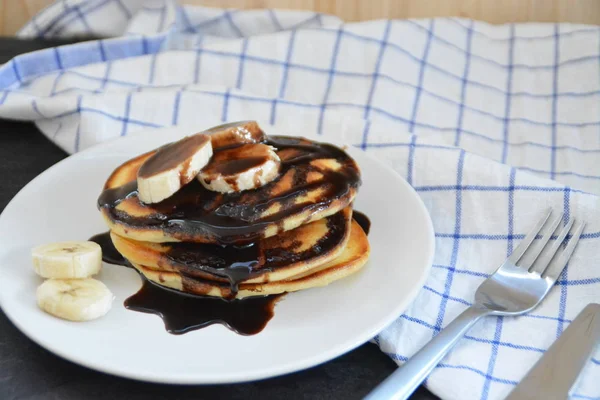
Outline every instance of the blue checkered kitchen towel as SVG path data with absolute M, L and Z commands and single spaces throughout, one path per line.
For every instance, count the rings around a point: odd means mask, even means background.
M 252 119 L 323 135 L 324 140 L 340 140 L 359 147 L 393 167 L 418 191 L 433 219 L 437 243 L 435 263 L 427 283 L 407 312 L 373 340 L 400 365 L 472 302 L 475 287 L 507 256 L 548 205 L 565 212 L 566 217 L 586 218 L 588 225 L 571 264 L 547 299 L 532 314 L 517 318 L 488 318 L 476 325 L 426 381 L 431 390 L 446 400 L 499 399 L 506 395 L 586 304 L 600 301 L 600 216 L 598 197 L 600 193 L 600 28 L 567 24 L 525 24 L 498 26 L 463 19 L 385 20 L 347 24 L 334 17 L 314 13 L 267 10 L 245 11 L 182 7 L 171 1 L 107 0 L 64 0 L 44 10 L 21 30 L 20 37 L 65 37 L 90 34 L 107 38 L 21 55 L 0 67 L 0 117 L 33 120 L 45 135 L 67 151 L 76 152 L 103 141 L 144 129 L 180 124 L 205 127 L 225 121 Z M 600 352 L 595 355 L 573 393 L 573 398 L 600 399 Z

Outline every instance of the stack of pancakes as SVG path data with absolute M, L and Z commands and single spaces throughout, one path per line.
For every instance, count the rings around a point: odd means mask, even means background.
M 294 137 L 268 136 L 261 131 L 264 143 L 274 148 L 281 162 L 278 175 L 273 181 L 251 190 L 227 193 L 211 191 L 195 179 L 167 199 L 155 204 L 145 204 L 138 197 L 136 180 L 139 169 L 158 149 L 136 157 L 119 166 L 110 176 L 98 201 L 99 208 L 110 229 L 114 246 L 133 267 L 153 283 L 191 294 L 213 296 L 229 299 L 276 294 L 323 286 L 357 272 L 367 261 L 370 249 L 366 234 L 352 217 L 352 204 L 360 184 L 360 171 L 354 160 L 343 150 L 331 145 Z M 260 129 L 254 121 L 245 121 L 212 128 L 209 133 L 231 130 Z M 221 149 L 213 148 L 213 159 Z

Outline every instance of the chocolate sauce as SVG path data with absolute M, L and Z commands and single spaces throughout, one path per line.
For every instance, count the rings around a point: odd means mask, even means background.
M 364 232 L 368 235 L 370 230 L 371 223 L 369 218 L 363 213 L 355 210 L 353 210 L 353 219 L 360 225 Z
M 217 323 L 221 323 L 237 333 L 244 335 L 252 335 L 260 332 L 274 315 L 274 306 L 284 295 L 275 295 L 227 301 L 223 299 L 205 296 L 198 296 L 162 287 L 151 282 L 141 275 L 143 282 L 142 288 L 135 294 L 126 299 L 124 304 L 126 308 L 136 311 L 159 315 L 163 319 L 167 331 L 174 334 L 181 334 Z M 110 238 L 110 234 L 107 232 L 93 236 L 89 240 L 97 243 L 102 247 L 103 259 L 107 263 L 131 267 L 128 261 L 124 259 L 114 246 Z M 192 255 L 196 260 L 201 255 Z
M 327 232 L 314 245 L 302 251 L 296 249 L 302 243 L 289 243 L 290 235 L 285 233 L 247 245 L 218 245 L 187 242 L 162 244 L 167 247 L 164 262 L 177 269 L 183 274 L 192 278 L 208 279 L 213 281 L 229 283 L 229 289 L 223 291 L 224 297 L 235 298 L 239 283 L 251 278 L 284 266 L 325 255 L 332 251 L 344 240 L 347 230 L 344 212 L 339 212 L 326 218 Z M 88 239 L 101 245 L 104 261 L 111 264 L 130 266 L 129 262 L 123 258 L 114 246 L 110 238 L 110 232 L 105 232 Z
M 97 234 L 88 240 L 99 244 L 102 250 L 102 260 L 107 263 L 112 264 L 124 266 L 131 267 L 130 263 L 118 252 L 113 243 L 110 237 L 110 232 L 104 232 L 106 233 Z
M 265 140 L 265 135 L 256 121 L 241 121 L 215 126 L 201 133 L 211 135 L 213 150 L 220 150 L 233 145 L 238 145 L 241 143 L 259 143 Z
M 143 163 L 138 172 L 138 176 L 143 177 L 149 177 L 176 167 L 184 161 L 192 157 L 196 151 L 207 144 L 211 140 L 209 136 L 198 134 L 186 137 L 180 140 L 161 147 L 155 154 L 150 157 Z M 189 180 L 188 174 L 183 171 L 181 177 Z M 190 166 L 186 164 L 185 170 Z M 184 184 L 188 182 L 181 182 Z
M 216 168 L 217 171 L 223 175 L 234 175 L 257 167 L 263 164 L 267 161 L 267 157 L 252 157 L 250 158 L 241 159 L 235 160 L 231 160 L 223 163 Z
M 159 286 L 143 278 L 143 286 L 137 293 L 125 300 L 125 307 L 131 310 L 159 315 L 163 320 L 167 331 L 173 334 L 181 334 L 217 323 L 224 325 L 235 332 L 244 335 L 253 335 L 262 331 L 274 314 L 274 306 L 284 295 L 275 295 L 260 297 L 253 297 L 240 300 L 227 301 L 219 298 L 198 296 L 188 294 Z
M 186 267 L 183 272 L 193 277 L 203 277 L 203 275 L 194 272 L 202 272 L 226 279 L 230 284 L 229 297 L 234 298 L 237 293 L 239 283 L 251 277 L 254 271 L 261 262 L 260 257 L 258 244 L 252 244 L 244 246 L 231 245 L 227 246 L 206 244 L 190 243 L 176 243 L 171 245 L 165 255 L 172 264 L 178 266 L 182 265 Z
M 213 175 L 232 176 L 260 166 L 268 161 L 271 151 L 267 146 L 260 144 L 245 144 L 225 149 L 221 149 L 214 154 L 212 159 L 208 165 L 202 170 L 208 174 Z
M 222 295 L 227 298 L 235 298 L 240 283 L 246 280 L 299 262 L 311 260 L 321 256 L 326 256 L 341 244 L 349 232 L 345 212 L 342 211 L 326 218 L 327 232 L 308 248 L 303 250 L 297 249 L 302 245 L 301 241 L 295 240 L 292 231 L 258 241 L 249 245 L 219 245 L 195 243 L 173 243 L 163 244 L 166 248 L 162 262 L 179 271 L 182 275 L 191 279 L 207 279 L 216 283 L 229 283 L 229 288 L 222 287 Z
M 268 227 L 296 214 L 317 212 L 326 208 L 336 200 L 348 201 L 352 189 L 356 189 L 360 184 L 360 173 L 354 161 L 342 150 L 332 145 L 312 142 L 304 139 L 285 137 L 269 137 L 265 143 L 273 146 L 280 151 L 288 149 L 300 151 L 288 158 L 282 158 L 280 178 L 255 190 L 223 194 L 211 191 L 203 187 L 197 180 L 193 180 L 172 196 L 159 203 L 150 205 L 153 213 L 142 217 L 138 217 L 118 211 L 115 206 L 129 198 L 137 207 L 141 206 L 137 197 L 137 185 L 134 181 L 119 187 L 103 191 L 98 200 L 98 207 L 105 210 L 110 218 L 122 224 L 140 228 L 160 230 L 183 241 L 192 241 L 199 236 L 218 243 L 227 244 L 257 241 Z M 323 170 L 309 163 L 320 158 L 333 158 L 343 165 L 339 171 Z M 289 173 L 293 178 L 293 186 L 288 190 L 274 192 L 280 179 Z M 320 196 L 314 201 L 296 202 L 297 198 L 308 192 L 320 188 Z M 308 177 L 311 172 L 320 172 L 327 176 L 321 181 L 309 182 Z M 279 211 L 264 215 L 265 211 L 275 204 L 279 206 Z
M 301 252 L 297 251 L 300 241 L 283 246 L 281 242 L 284 238 L 275 236 L 247 246 L 227 246 L 191 243 L 172 243 L 165 255 L 176 265 L 188 267 L 183 274 L 192 277 L 194 270 L 214 274 L 224 278 L 233 286 L 224 292 L 226 296 L 235 296 L 239 282 L 259 273 L 306 259 L 325 254 L 333 249 L 343 238 L 346 231 L 343 211 L 327 218 L 327 234 L 320 238 L 315 245 Z M 282 295 L 251 298 L 240 300 L 229 300 L 188 294 L 153 284 L 140 274 L 144 282 L 142 289 L 136 294 L 128 298 L 125 303 L 126 308 L 137 311 L 156 314 L 163 318 L 167 330 L 172 333 L 183 333 L 217 323 L 221 323 L 241 334 L 253 334 L 261 331 L 273 315 L 274 304 L 280 299 Z M 110 233 L 97 234 L 89 239 L 99 244 L 102 248 L 103 260 L 108 263 L 132 267 L 115 248 L 110 238 Z
M 297 246 L 301 244 L 300 242 L 294 242 L 289 246 L 281 246 L 276 243 L 281 239 L 276 236 L 264 239 L 264 245 L 265 249 L 264 253 L 265 261 L 265 265 L 270 269 L 274 269 L 294 263 L 313 259 L 319 256 L 322 256 L 330 252 L 340 244 L 344 239 L 346 234 L 349 234 L 343 212 L 339 212 L 327 218 L 327 233 L 318 240 L 314 245 L 303 251 L 298 251 Z

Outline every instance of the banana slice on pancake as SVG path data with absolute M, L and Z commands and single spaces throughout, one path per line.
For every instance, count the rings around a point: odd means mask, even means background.
M 223 193 L 239 192 L 258 188 L 272 181 L 278 176 L 281 162 L 273 147 L 263 144 L 246 144 L 239 146 L 215 152 L 212 159 L 206 167 L 199 173 L 198 178 L 202 185 L 210 190 Z
M 137 173 L 138 195 L 141 201 L 145 203 L 157 203 L 171 196 L 196 177 L 202 168 L 206 166 L 213 154 L 211 138 L 204 134 L 196 134 L 167 145 L 161 148 L 144 162 Z
M 236 145 L 258 143 L 263 142 L 266 137 L 264 133 L 256 121 L 249 120 L 251 121 L 238 121 L 213 127 L 203 132 L 202 133 L 210 136 L 212 143 L 213 149 L 217 149 Z

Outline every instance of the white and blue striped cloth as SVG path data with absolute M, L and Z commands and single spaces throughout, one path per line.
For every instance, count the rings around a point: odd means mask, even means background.
M 402 363 L 471 303 L 476 286 L 504 259 L 549 205 L 567 216 L 583 218 L 589 222 L 571 264 L 547 299 L 531 314 L 517 318 L 488 318 L 475 326 L 427 380 L 428 387 L 445 400 L 502 399 L 588 302 L 600 302 L 600 132 L 600 28 L 567 24 L 526 24 L 499 26 L 459 19 L 377 21 L 347 24 L 334 17 L 306 12 L 262 10 L 244 11 L 181 7 L 172 1 L 96 0 L 86 1 L 64 0 L 44 10 L 20 31 L 20 37 L 66 37 L 85 34 L 108 38 L 21 55 L 0 67 L 0 117 L 34 121 L 44 134 L 70 153 L 140 130 L 179 124 L 202 128 L 225 121 L 251 119 L 323 135 L 323 139 L 340 140 L 359 147 L 392 166 L 418 191 L 433 219 L 438 247 L 431 275 L 409 310 L 373 340 L 398 363 Z M 573 398 L 600 399 L 600 353 L 596 353 L 573 392 Z

